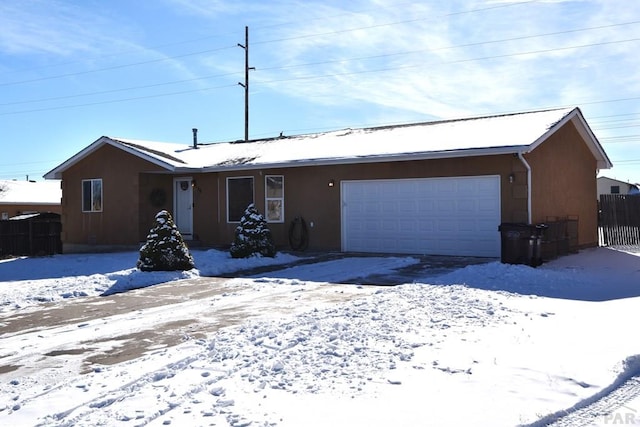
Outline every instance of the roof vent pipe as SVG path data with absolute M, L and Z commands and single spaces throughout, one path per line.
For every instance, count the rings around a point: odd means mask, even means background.
M 193 128 L 192 130 L 193 134 L 193 147 L 194 149 L 198 149 L 198 145 L 197 136 L 198 129 L 197 128 Z

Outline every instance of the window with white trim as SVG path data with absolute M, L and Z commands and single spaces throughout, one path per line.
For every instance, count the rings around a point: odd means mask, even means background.
M 254 177 L 227 177 L 227 222 L 239 222 L 248 206 L 254 202 Z
M 103 192 L 102 179 L 90 179 L 86 180 L 82 180 L 82 212 L 102 212 L 103 208 Z
M 284 222 L 284 175 L 265 175 L 265 202 L 266 218 L 267 222 L 280 223 Z

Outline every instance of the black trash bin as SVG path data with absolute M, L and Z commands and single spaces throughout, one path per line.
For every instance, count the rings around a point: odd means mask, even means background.
M 532 266 L 537 266 L 541 265 L 543 261 L 542 252 L 542 244 L 545 232 L 548 228 L 548 225 L 544 224 L 538 224 L 534 227 L 536 228 L 536 233 L 535 256 L 533 260 L 536 264 Z
M 511 264 L 523 264 L 535 267 L 541 264 L 541 244 L 543 227 L 524 223 L 503 223 L 498 227 L 501 234 L 501 262 Z

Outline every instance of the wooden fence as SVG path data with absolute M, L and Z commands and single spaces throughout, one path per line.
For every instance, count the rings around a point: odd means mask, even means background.
M 52 255 L 62 252 L 61 233 L 61 220 L 59 214 L 51 213 L 38 213 L 40 214 L 26 215 L 20 218 L 0 221 L 0 257 L 4 256 L 35 255 Z
M 640 245 L 640 195 L 601 195 L 599 205 L 599 232 L 600 244 L 603 246 L 626 245 Z

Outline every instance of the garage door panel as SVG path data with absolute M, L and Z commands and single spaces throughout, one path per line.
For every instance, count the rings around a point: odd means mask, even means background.
M 423 213 L 427 213 L 436 212 L 437 208 L 435 200 L 431 199 L 418 199 L 417 202 L 417 209 Z
M 500 220 L 500 182 L 498 176 L 482 176 L 476 177 L 434 178 L 398 180 L 350 181 L 342 183 L 342 203 L 343 250 L 348 251 L 439 254 L 450 255 L 499 256 L 500 246 L 498 227 Z
M 437 201 L 437 211 L 436 215 L 446 216 L 451 215 L 455 212 L 455 200 L 447 199 L 441 199 Z
M 373 201 L 363 201 L 359 207 L 360 212 L 364 213 L 367 212 L 377 213 L 381 211 L 382 207 L 379 201 L 375 201 L 371 200 Z M 372 197 L 370 196 L 364 196 L 367 197 Z
M 446 235 L 448 235 L 453 232 L 457 231 L 457 221 L 448 219 L 442 219 L 437 222 L 437 231 Z
M 399 201 L 397 205 L 397 208 L 399 215 L 409 215 L 414 216 L 417 212 L 417 205 L 416 201 L 412 200 L 402 200 L 404 201 Z
M 435 188 L 436 187 L 431 184 L 426 183 L 423 185 L 418 187 L 416 191 L 416 198 L 420 200 L 428 200 L 433 198 L 434 194 L 436 194 L 437 193 Z
M 405 233 L 409 232 L 410 233 L 414 233 L 416 230 L 416 221 L 410 220 L 400 220 L 399 222 L 398 220 L 399 231 Z
M 468 214 L 473 214 L 477 212 L 478 210 L 478 202 L 475 200 L 464 199 L 460 200 L 457 200 L 457 204 L 456 208 L 458 212 L 464 212 Z
M 495 201 L 496 200 L 483 198 L 484 199 L 481 199 L 477 200 L 477 209 L 479 213 L 485 213 L 492 216 L 495 212 L 496 207 L 495 205 Z
M 397 213 L 397 205 L 394 201 L 384 200 L 380 202 L 380 204 L 381 210 L 383 214 L 393 214 Z
M 459 182 L 455 193 L 457 196 L 464 197 L 474 197 L 478 192 L 478 187 L 474 181 L 468 180 Z
M 443 194 L 450 194 L 455 191 L 455 182 L 454 182 L 450 180 L 438 180 L 440 181 L 435 181 L 436 183 L 436 188 L 438 193 Z
M 478 223 L 475 221 L 462 221 L 458 223 L 458 231 L 462 233 L 466 233 L 470 234 L 475 232 L 478 228 Z
M 485 194 L 489 196 L 493 195 L 497 191 L 499 191 L 500 185 L 499 180 L 485 180 L 476 182 L 477 190 L 478 194 Z
M 396 221 L 392 221 L 386 220 L 380 222 L 380 229 L 385 232 L 396 233 L 398 230 L 398 222 Z M 389 234 L 383 234 L 386 236 Z
M 428 232 L 426 233 L 431 233 L 435 231 L 435 221 L 432 219 L 428 219 L 426 217 L 424 221 L 419 221 L 419 231 L 423 233 Z

